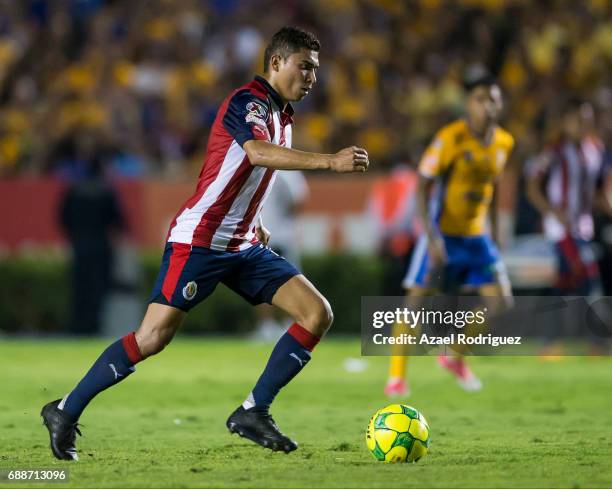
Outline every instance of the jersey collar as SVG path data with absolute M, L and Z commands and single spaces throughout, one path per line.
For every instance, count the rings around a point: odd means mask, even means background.
M 470 136 L 478 141 L 483 145 L 488 147 L 494 142 L 496 130 L 497 130 L 497 124 L 494 124 L 489 127 L 486 133 L 484 138 L 477 136 L 475 132 L 471 128 L 466 116 L 463 120 L 468 132 Z
M 285 108 L 283 109 L 284 104 L 282 98 L 278 93 L 269 83 L 266 79 L 256 74 L 255 80 L 264 87 L 264 88 L 281 111 L 282 117 L 286 122 L 291 123 L 294 110 L 291 104 L 287 103 Z

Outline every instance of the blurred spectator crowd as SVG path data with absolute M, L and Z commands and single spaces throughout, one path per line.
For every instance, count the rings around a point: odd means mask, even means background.
M 284 24 L 294 24 L 313 30 L 322 42 L 317 88 L 297 107 L 294 147 L 329 152 L 353 143 L 366 146 L 380 168 L 397 161 L 414 161 L 439 125 L 460 114 L 462 98 L 461 79 L 467 71 L 483 66 L 497 74 L 508 99 L 504 125 L 517 137 L 520 152 L 534 152 L 554 127 L 556 110 L 568 96 L 580 96 L 594 103 L 602 135 L 610 142 L 612 131 L 612 2 L 605 0 L 564 1 L 456 0 L 284 0 L 0 0 L 0 176 L 28 173 L 79 177 L 92 159 L 102 159 L 111 174 L 128 176 L 157 175 L 183 177 L 199 172 L 208 132 L 219 104 L 230 90 L 250 80 L 254 72 L 261 72 L 261 58 L 267 39 Z

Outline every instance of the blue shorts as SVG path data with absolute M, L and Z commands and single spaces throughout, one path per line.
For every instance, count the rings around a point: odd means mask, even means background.
M 301 273 L 292 264 L 262 244 L 255 245 L 243 251 L 237 252 L 225 252 L 179 243 L 167 243 L 165 249 L 159 274 L 149 301 L 171 306 L 188 311 L 207 297 L 214 291 L 218 283 L 222 283 L 254 305 L 271 302 L 274 295 L 279 288 L 292 277 Z
M 429 240 L 423 235 L 418 241 L 414 251 L 412 259 L 402 284 L 404 288 L 408 289 L 414 286 L 440 288 L 444 292 L 448 292 L 459 287 L 466 286 L 476 287 L 497 282 L 496 274 L 503 273 L 503 265 L 499 258 L 499 254 L 496 246 L 490 236 L 486 235 L 471 236 L 467 237 L 442 236 L 448 260 L 442 270 L 434 270 L 429 265 L 427 245 Z

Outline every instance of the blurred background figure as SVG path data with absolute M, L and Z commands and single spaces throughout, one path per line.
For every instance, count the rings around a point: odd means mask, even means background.
M 597 285 L 599 275 L 594 254 L 590 244 L 594 236 L 594 223 L 593 214 L 595 207 L 612 216 L 612 210 L 604 188 L 604 148 L 601 140 L 593 131 L 594 113 L 591 105 L 578 99 L 571 99 L 559 113 L 560 133 L 548 148 L 529 167 L 528 194 L 530 201 L 542 215 L 544 230 L 548 239 L 554 244 L 557 252 L 557 280 L 555 287 L 560 295 L 590 295 Z
M 604 149 L 602 141 L 594 132 L 595 126 L 594 112 L 591 104 L 574 97 L 565 103 L 558 116 L 558 133 L 549 146 L 535 159 L 527 170 L 529 175 L 527 193 L 529 200 L 542 216 L 545 235 L 554 246 L 556 254 L 556 277 L 553 293 L 559 295 L 589 296 L 594 294 L 601 295 L 598 261 L 592 245 L 595 234 L 594 211 L 597 210 L 612 218 L 612 208 L 606 191 Z M 554 356 L 559 353 L 560 346 L 552 342 L 558 333 L 551 336 L 551 344 L 542 350 L 542 356 Z
M 416 248 L 401 284 L 405 289 L 407 307 L 418 309 L 422 306 L 424 297 L 439 295 L 458 296 L 475 295 L 504 298 L 510 303 L 511 289 L 504 263 L 500 260 L 499 245 L 499 212 L 498 201 L 500 181 L 515 144 L 513 136 L 498 124 L 503 108 L 503 96 L 495 78 L 480 66 L 475 66 L 465 74 L 465 112 L 463 116 L 439 129 L 419 161 L 415 204 L 422 226 Z M 464 353 L 459 350 L 438 355 L 438 364 L 452 374 L 463 389 L 470 392 L 479 391 L 483 385 L 467 364 Z M 388 377 L 384 393 L 390 397 L 407 396 L 409 389 L 406 373 L 408 348 L 401 347 L 392 352 Z M 396 334 L 405 332 L 405 325 L 397 322 L 394 326 Z
M 60 217 L 62 227 L 71 246 L 72 256 L 71 280 L 72 284 L 72 312 L 69 330 L 72 335 L 88 335 L 99 334 L 102 308 L 110 290 L 113 266 L 113 242 L 115 234 L 124 230 L 125 223 L 115 190 L 104 179 L 104 154 L 97 145 L 87 145 L 92 141 L 83 136 L 77 139 L 75 151 L 71 158 L 64 159 L 63 164 L 74 171 L 77 167 L 79 175 L 69 186 L 61 202 Z
M 301 231 L 298 221 L 299 215 L 308 196 L 308 186 L 302 171 L 278 171 L 274 184 L 262 213 L 262 219 L 264 224 L 271 232 L 269 247 L 300 269 L 301 239 Z M 258 341 L 273 342 L 277 341 L 291 323 L 291 318 L 281 316 L 274 306 L 266 304 L 261 304 L 256 308 L 258 320 L 251 338 Z

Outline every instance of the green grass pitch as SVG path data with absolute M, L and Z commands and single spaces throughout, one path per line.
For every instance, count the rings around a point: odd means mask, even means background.
M 279 395 L 271 411 L 282 429 L 300 443 L 299 450 L 289 455 L 273 453 L 227 433 L 224 423 L 229 413 L 243 400 L 261 371 L 271 347 L 233 340 L 179 338 L 158 356 L 138 365 L 136 374 L 95 399 L 82 418 L 84 436 L 77 439 L 81 461 L 75 464 L 56 461 L 50 456 L 47 434 L 38 415 L 43 402 L 62 396 L 77 381 L 108 342 L 104 341 L 5 341 L 0 344 L 0 468 L 70 468 L 70 482 L 46 485 L 61 487 L 356 487 L 568 487 L 612 487 L 612 364 L 610 359 L 569 358 L 548 364 L 529 357 L 475 358 L 472 365 L 484 382 L 484 391 L 471 395 L 460 390 L 450 376 L 436 366 L 434 358 L 415 358 L 410 365 L 413 395 L 405 401 L 422 411 L 431 426 L 430 454 L 417 465 L 383 464 L 374 460 L 365 446 L 364 433 L 371 414 L 388 403 L 381 392 L 387 369 L 387 358 L 367 358 L 368 368 L 362 373 L 349 373 L 342 368 L 346 357 L 359 357 L 359 342 L 331 339 L 320 344 L 303 373 Z M 45 487 L 40 483 L 0 483 L 0 487 Z

